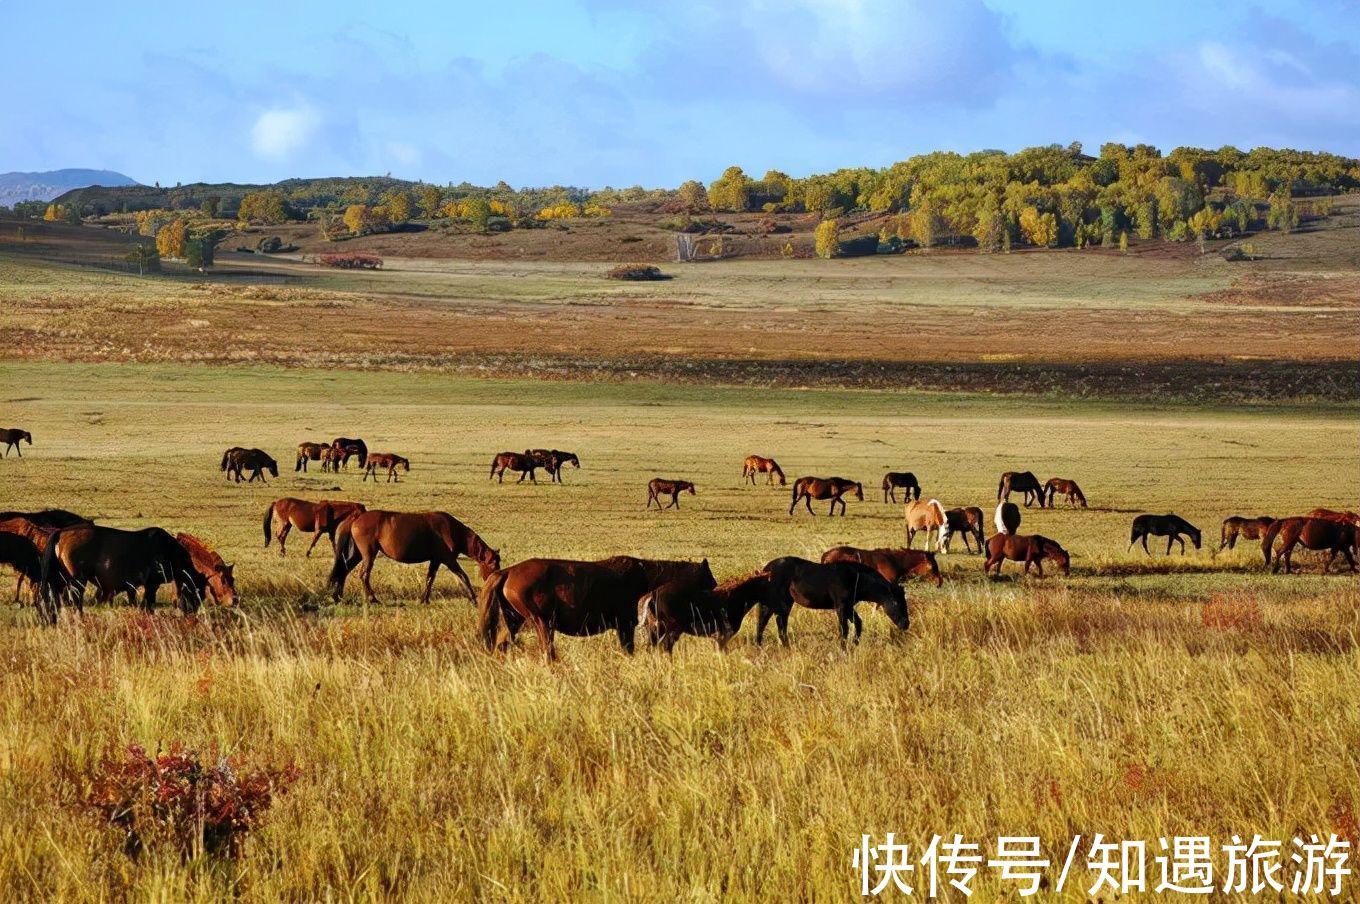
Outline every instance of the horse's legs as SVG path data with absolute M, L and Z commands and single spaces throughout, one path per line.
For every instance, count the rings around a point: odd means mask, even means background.
M 1180 550 L 1182 555 L 1186 555 L 1186 546 L 1184 538 L 1180 535 L 1176 535 L 1175 539 L 1179 542 L 1180 546 Z
M 840 639 L 840 645 L 843 652 L 846 649 L 850 623 L 850 619 L 848 607 L 839 607 L 837 612 L 838 618 L 838 628 Z
M 470 599 L 474 605 L 479 601 L 468 576 L 464 570 L 459 566 L 457 553 L 451 553 L 451 557 L 442 563 L 462 584 Z M 428 590 L 427 597 L 426 602 L 428 602 Z
M 776 624 L 782 646 L 787 648 L 789 645 L 787 630 L 790 610 L 784 610 L 776 613 Z
M 636 623 L 628 623 L 622 620 L 616 624 L 616 630 L 621 647 L 625 653 L 631 656 L 634 652 Z
M 311 553 L 321 537 L 327 533 L 323 530 L 318 530 L 314 532 L 313 538 L 306 552 L 306 557 L 310 557 Z M 330 539 L 333 547 L 334 545 L 334 538 L 332 533 Z
M 1151 556 L 1150 550 L 1148 547 L 1147 540 L 1148 534 L 1144 533 L 1141 538 L 1143 548 L 1144 548 L 1146 553 Z
M 799 496 L 795 493 L 789 509 L 789 514 L 793 516 L 798 500 L 799 502 Z
M 1036 566 L 1037 576 L 1040 578 L 1044 578 L 1042 562 L 1043 560 L 1042 557 L 1034 560 L 1035 568 Z
M 370 580 L 371 575 L 377 556 L 377 550 L 367 553 L 361 550 L 362 563 L 361 572 L 361 581 L 364 587 L 368 602 L 377 606 L 379 602 L 372 588 Z
M 646 508 L 650 509 L 652 502 L 656 501 L 659 509 L 660 505 L 659 500 L 657 500 L 655 492 L 649 488 L 649 494 Z
M 429 605 L 433 585 L 440 563 L 438 559 L 432 559 L 429 564 L 423 593 L 421 602 L 425 605 Z
M 278 535 L 278 539 L 281 557 L 286 555 L 286 550 L 285 546 L 286 536 L 291 532 L 292 526 L 291 520 L 286 520 Z M 310 555 L 311 550 L 309 547 L 307 555 Z M 314 540 L 313 546 L 316 544 Z
M 850 610 L 850 616 L 855 629 L 854 642 L 858 646 L 862 635 L 863 623 L 861 618 L 852 607 Z
M 803 496 L 803 501 L 805 502 L 805 506 L 809 514 L 816 516 L 811 506 L 812 497 L 809 492 Z
M 763 645 L 763 636 L 767 625 L 773 613 L 772 609 L 762 602 L 758 607 L 755 641 L 757 646 Z
M 1341 550 L 1352 572 L 1355 572 L 1360 569 L 1357 569 L 1357 562 L 1350 550 L 1350 549 L 1343 547 Z
M 680 492 L 677 490 L 672 496 L 671 507 L 679 508 L 679 500 Z

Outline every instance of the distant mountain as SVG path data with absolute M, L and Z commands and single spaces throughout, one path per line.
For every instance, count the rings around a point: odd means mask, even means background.
M 92 186 L 136 186 L 138 182 L 120 173 L 106 170 L 78 169 L 62 169 L 46 172 L 12 172 L 0 174 L 0 206 L 10 206 L 23 201 L 49 201 L 70 190 Z

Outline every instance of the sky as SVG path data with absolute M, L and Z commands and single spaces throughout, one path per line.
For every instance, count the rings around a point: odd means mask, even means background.
M 692 177 L 709 183 L 732 164 L 757 177 L 771 167 L 799 176 L 851 166 L 882 166 L 930 150 L 1005 149 L 1078 141 L 1094 152 L 1105 141 L 1176 146 L 1290 147 L 1360 156 L 1360 0 L 1139 0 L 1135 2 L 1059 2 L 1055 0 L 483 0 L 329 0 L 325 3 L 137 4 L 0 0 L 0 85 L 0 171 L 83 167 L 115 169 L 147 184 L 204 181 L 267 182 L 289 177 L 384 174 L 439 183 L 670 187 Z

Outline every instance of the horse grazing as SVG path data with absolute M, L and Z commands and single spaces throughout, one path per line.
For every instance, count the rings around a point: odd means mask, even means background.
M 174 537 L 189 555 L 194 569 L 204 578 L 208 590 L 218 605 L 227 608 L 234 606 L 237 596 L 234 580 L 234 566 L 225 563 L 219 554 L 200 538 L 190 534 L 181 532 Z
M 1065 577 L 1070 574 L 1070 555 L 1055 541 L 1039 535 L 995 534 L 987 542 L 988 555 L 984 565 L 984 575 L 994 569 L 996 575 L 1000 576 L 1001 566 L 1004 560 L 1024 562 L 1024 573 L 1028 575 L 1031 565 L 1036 567 L 1039 578 L 1043 577 L 1043 559 L 1055 561 Z
M 910 577 L 922 577 L 934 583 L 936 587 L 942 586 L 943 581 L 934 553 L 898 548 L 861 549 L 849 546 L 839 546 L 828 550 L 821 557 L 822 564 L 846 561 L 858 563 L 874 569 L 886 580 L 892 583 L 901 583 Z
M 357 457 L 357 463 L 360 468 L 364 468 L 367 464 L 368 452 L 367 444 L 360 438 L 337 437 L 331 442 L 332 454 L 332 470 L 337 471 L 342 467 L 347 469 L 350 457 Z
M 994 513 L 994 524 L 999 534 L 1016 534 L 1021 521 L 1021 515 L 1019 507 L 1010 502 L 1001 502 L 997 507 Z
M 784 472 L 774 458 L 767 458 L 757 455 L 749 455 L 744 461 L 742 474 L 743 482 L 749 481 L 752 485 L 756 484 L 756 475 L 764 473 L 767 477 L 767 485 L 773 485 L 776 477 L 780 486 L 786 485 L 786 478 Z
M 518 630 L 527 622 L 533 626 L 549 662 L 557 658 L 554 640 L 556 631 L 572 636 L 589 636 L 615 630 L 623 651 L 632 654 L 641 598 L 662 585 L 679 584 L 681 588 L 712 589 L 716 584 L 706 559 L 699 563 L 620 556 L 597 561 L 581 561 L 535 558 L 516 563 L 491 576 L 482 589 L 479 613 L 479 631 L 488 650 L 503 652 L 513 643 Z
M 691 495 L 697 495 L 694 482 L 683 480 L 664 479 L 659 477 L 651 480 L 648 485 L 648 494 L 647 509 L 654 503 L 659 511 L 664 509 L 659 498 L 668 494 L 672 500 L 664 508 L 674 507 L 679 509 L 679 497 L 681 493 L 687 492 Z
M 719 650 L 725 650 L 730 639 L 739 631 L 742 621 L 749 610 L 767 596 L 772 585 L 771 575 L 765 572 L 730 580 L 711 589 L 694 586 L 693 581 L 673 581 L 659 586 L 642 597 L 638 604 L 638 621 L 653 648 L 659 645 L 669 654 L 682 635 L 715 637 Z
M 571 464 L 576 470 L 580 468 L 579 457 L 574 453 L 553 449 L 530 449 L 524 453 L 534 458 L 538 465 L 550 474 L 551 482 L 562 482 L 561 470 L 567 464 Z
M 376 475 L 377 469 L 385 469 L 387 473 L 387 482 L 399 481 L 397 475 L 398 467 L 409 474 L 410 467 L 409 460 L 393 453 L 370 453 L 367 457 L 367 461 L 363 481 L 367 481 L 371 476 L 376 484 L 377 480 Z
M 1197 550 L 1201 548 L 1201 531 L 1179 516 L 1169 513 L 1165 515 L 1141 514 L 1135 518 L 1132 525 L 1130 548 L 1141 539 L 1144 550 L 1150 554 L 1147 544 L 1148 536 L 1164 536 L 1168 538 L 1166 554 L 1170 554 L 1173 543 L 1179 542 L 1182 554 L 1187 553 L 1183 536 L 1189 536 Z
M 279 475 L 277 462 L 271 457 L 258 448 L 233 447 L 224 453 L 221 464 L 221 469 L 227 472 L 229 478 L 234 477 L 236 483 L 243 482 L 243 470 L 251 470 L 252 474 L 247 482 L 253 482 L 257 479 L 266 484 L 263 473 L 266 469 L 275 479 Z
M 327 470 L 328 459 L 325 454 L 332 448 L 326 443 L 304 442 L 298 445 L 295 471 L 307 472 L 309 461 L 321 461 L 323 472 Z
M 531 454 L 511 452 L 501 452 L 494 457 L 491 466 L 489 478 L 499 478 L 499 482 L 503 483 L 504 472 L 509 470 L 521 473 L 518 483 L 522 483 L 527 475 L 531 482 L 536 483 L 535 471 L 540 466 L 537 460 Z
M 1076 481 L 1064 478 L 1052 477 L 1045 483 L 1044 490 L 1046 494 L 1048 507 L 1052 508 L 1055 504 L 1057 495 L 1063 495 L 1068 504 L 1074 506 L 1078 504 L 1083 508 L 1087 508 L 1087 501 L 1082 491 Z
M 51 538 L 42 560 L 38 602 L 39 618 L 47 624 L 55 624 L 63 598 L 69 598 L 81 612 L 84 588 L 92 582 L 96 588 L 96 602 L 107 603 L 118 593 L 125 592 L 131 604 L 138 604 L 138 589 L 142 589 L 141 606 L 147 611 L 154 610 L 157 589 L 164 583 L 175 584 L 179 607 L 186 615 L 198 611 L 207 583 L 195 566 L 189 554 L 172 535 L 159 527 L 132 531 L 92 525 L 79 525 L 58 530 Z
M 1221 536 L 1220 547 L 1215 551 L 1214 556 L 1226 549 L 1232 550 L 1239 538 L 1246 540 L 1260 540 L 1266 531 L 1275 519 L 1268 516 L 1260 516 L 1255 518 L 1232 516 L 1223 521 L 1221 529 Z
M 24 582 L 28 581 L 31 587 L 38 588 L 41 576 L 41 558 L 43 550 L 38 546 L 46 547 L 50 531 L 34 527 L 34 534 L 27 531 L 28 522 L 18 523 L 23 519 L 7 519 L 0 522 L 0 564 L 11 566 L 18 574 L 14 602 L 20 604 L 20 593 Z
M 1352 523 L 1325 518 L 1304 516 L 1285 518 L 1273 522 L 1266 531 L 1262 541 L 1262 548 L 1266 564 L 1271 566 L 1272 573 L 1278 572 L 1281 562 L 1285 565 L 1285 574 L 1292 574 L 1292 555 L 1295 546 L 1300 544 L 1306 549 L 1318 551 L 1330 551 L 1331 555 L 1321 568 L 1324 574 L 1329 570 L 1337 555 L 1343 554 L 1352 573 L 1357 571 L 1357 562 L 1353 551 L 1356 547 L 1358 528 Z M 1280 542 L 1280 548 L 1273 562 L 1271 558 L 1277 537 Z
M 961 507 L 946 510 L 946 522 L 940 536 L 942 551 L 947 554 L 952 537 L 957 533 L 962 535 L 966 551 L 973 552 L 969 537 L 976 540 L 978 554 L 982 554 L 985 541 L 984 515 L 980 507 Z
M 911 548 L 917 532 L 926 532 L 925 549 L 930 551 L 930 531 L 936 532 L 936 550 L 943 550 L 944 531 L 947 521 L 947 514 L 942 504 L 936 498 L 924 502 L 917 500 L 906 502 L 904 509 L 907 548 Z
M 787 625 L 794 604 L 817 610 L 833 610 L 837 613 L 841 647 L 845 648 L 851 624 L 855 630 L 854 640 L 858 645 L 862 632 L 862 621 L 853 608 L 858 601 L 878 603 L 896 627 L 903 631 L 909 628 L 909 616 L 905 592 L 900 585 L 888 581 L 872 568 L 855 562 L 843 561 L 825 564 L 791 556 L 778 558 L 766 564 L 762 571 L 770 573 L 772 585 L 766 598 L 760 601 L 755 640 L 758 646 L 763 642 L 763 635 L 771 615 L 775 618 L 781 644 L 788 646 Z
M 839 477 L 822 478 L 812 477 L 801 477 L 795 481 L 792 491 L 792 498 L 789 514 L 793 514 L 797 504 L 800 500 L 804 501 L 808 513 L 816 515 L 811 506 L 812 499 L 823 500 L 830 498 L 829 515 L 835 516 L 837 504 L 841 506 L 841 516 L 845 515 L 847 507 L 843 496 L 852 490 L 857 500 L 864 501 L 862 483 Z
M 0 432 L 0 442 L 5 443 L 5 449 L 2 457 L 7 457 L 8 452 L 12 447 L 16 452 L 22 458 L 21 441 L 32 445 L 32 437 L 29 431 L 17 428 L 2 428 Z
M 920 500 L 921 494 L 921 487 L 913 472 L 889 472 L 883 477 L 882 486 L 885 504 L 890 501 L 896 504 L 896 489 L 904 489 L 904 501 Z
M 448 513 L 436 511 L 411 513 L 368 509 L 341 522 L 336 534 L 334 562 L 330 577 L 334 599 L 338 601 L 342 595 L 347 575 L 362 562 L 360 576 L 369 602 L 375 605 L 379 602 L 372 588 L 370 578 L 377 556 L 382 555 L 402 564 L 429 563 L 421 602 L 428 605 L 437 570 L 442 565 L 461 581 L 470 599 L 477 599 L 468 576 L 457 563 L 460 554 L 478 563 L 483 581 L 500 568 L 500 554 L 487 544 L 473 531 Z
M 1024 493 L 1023 502 L 1025 507 L 1030 507 L 1036 500 L 1041 508 L 1045 507 L 1046 492 L 1033 473 L 1028 471 L 1020 472 L 1011 471 L 1003 473 L 998 487 L 997 502 L 1008 501 L 1012 492 L 1020 492 Z
M 328 537 L 334 550 L 336 530 L 346 518 L 366 510 L 365 506 L 357 502 L 325 500 L 315 503 L 289 497 L 274 500 L 267 508 L 263 520 L 264 545 L 267 549 L 272 541 L 272 533 L 276 525 L 278 529 L 278 542 L 281 556 L 286 555 L 285 539 L 293 528 L 305 533 L 315 533 L 305 555 L 308 557 L 323 535 Z

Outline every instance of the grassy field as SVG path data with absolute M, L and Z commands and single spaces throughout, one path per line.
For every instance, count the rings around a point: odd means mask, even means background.
M 1360 590 L 1350 575 L 1265 575 L 1253 548 L 1211 556 L 1225 514 L 1291 514 L 1320 504 L 1354 508 L 1360 485 L 1355 405 L 1218 408 L 940 394 L 474 380 L 432 373 L 0 362 L 4 419 L 33 430 L 35 445 L 0 463 L 7 507 L 65 506 L 121 527 L 155 524 L 201 533 L 237 565 L 240 610 L 146 619 L 119 607 L 41 630 L 28 607 L 0 612 L 0 894 L 12 899 L 344 899 L 847 900 L 859 890 L 850 855 L 862 832 L 905 836 L 1039 834 L 1057 865 L 1074 833 L 1148 839 L 1180 833 L 1291 838 L 1297 831 L 1357 835 L 1360 716 L 1352 698 L 1360 661 Z M 562 663 L 546 666 L 531 637 L 505 661 L 487 657 L 474 640 L 474 610 L 444 575 L 429 609 L 414 602 L 423 570 L 379 563 L 374 580 L 385 606 L 328 605 L 320 595 L 329 559 L 264 550 L 260 516 L 276 496 L 347 497 L 380 507 L 451 510 L 514 561 L 534 554 L 592 558 L 621 552 L 709 558 L 721 579 L 756 568 L 778 554 L 816 555 L 831 544 L 892 545 L 901 541 L 900 508 L 878 501 L 882 472 L 911 468 L 946 505 L 988 504 L 1003 469 L 1078 478 L 1093 508 L 1026 513 L 1023 529 L 1054 537 L 1074 553 L 1072 578 L 983 580 L 978 556 L 949 555 L 944 588 L 911 585 L 912 628 L 904 639 L 869 610 L 863 646 L 842 654 L 831 617 L 796 612 L 790 650 L 753 647 L 750 624 L 726 656 L 707 641 L 684 640 L 670 661 L 648 652 L 626 659 L 612 638 L 561 639 Z M 93 763 L 111 745 L 179 742 L 302 769 L 235 865 L 153 851 L 136 864 L 120 854 L 118 837 L 79 804 Z M 774 453 L 791 476 L 839 474 L 866 482 L 866 498 L 844 518 L 789 516 L 786 491 L 740 485 L 741 458 Z M 412 458 L 411 475 L 396 486 L 291 470 L 295 443 L 342 433 Z M 486 480 L 493 452 L 544 445 L 576 450 L 584 464 L 559 486 L 497 485 Z M 1205 529 L 1206 549 L 1170 558 L 1126 551 L 1133 514 L 1172 509 Z M 239 443 L 273 451 L 285 471 L 267 487 L 227 484 L 217 467 L 222 448 Z M 645 482 L 656 475 L 695 479 L 699 492 L 677 512 L 644 512 Z M 979 900 L 1001 896 L 993 871 L 982 871 Z

